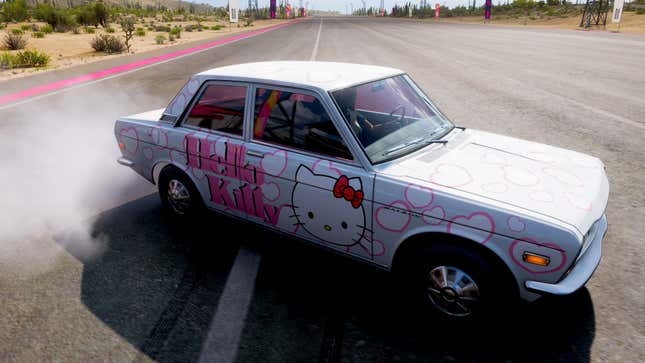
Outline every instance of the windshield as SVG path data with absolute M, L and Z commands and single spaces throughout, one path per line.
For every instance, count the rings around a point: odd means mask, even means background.
M 444 136 L 453 126 L 422 93 L 420 89 L 411 81 L 407 75 L 401 75 L 381 80 L 372 82 L 332 92 L 332 96 L 349 124 L 351 129 L 358 139 L 370 160 L 374 164 L 386 161 L 408 154 Z

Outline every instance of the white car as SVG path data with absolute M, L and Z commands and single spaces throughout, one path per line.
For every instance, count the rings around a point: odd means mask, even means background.
M 607 228 L 605 212 L 610 187 L 601 160 L 572 151 L 453 125 L 404 71 L 368 65 L 318 62 L 267 62 L 235 65 L 213 69 L 193 76 L 166 108 L 121 118 L 114 129 L 123 156 L 118 160 L 158 186 L 163 205 L 179 218 L 194 218 L 206 208 L 249 221 L 389 270 L 401 271 L 419 298 L 445 316 L 457 319 L 477 316 L 476 311 L 490 309 L 518 296 L 531 302 L 543 294 L 570 294 L 585 284 L 601 260 L 601 243 Z

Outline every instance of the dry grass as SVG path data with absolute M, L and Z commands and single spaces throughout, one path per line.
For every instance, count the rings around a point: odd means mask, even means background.
M 514 18 L 502 16 L 493 16 L 490 24 L 506 26 L 526 26 L 546 28 L 573 29 L 580 29 L 578 26 L 580 22 L 580 15 L 563 18 L 555 17 L 547 17 L 533 20 L 527 17 Z M 622 16 L 622 21 L 620 25 L 619 31 L 626 33 L 638 33 L 645 34 L 645 15 L 638 15 L 633 12 L 625 12 Z M 455 17 L 442 19 L 439 21 L 448 22 L 471 23 L 483 23 L 482 17 Z M 606 31 L 614 31 L 618 29 L 617 25 L 611 23 L 610 17 L 608 17 Z

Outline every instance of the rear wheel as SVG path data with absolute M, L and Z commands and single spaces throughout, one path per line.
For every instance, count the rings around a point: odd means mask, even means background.
M 203 204 L 200 194 L 188 176 L 180 170 L 172 166 L 170 166 L 163 169 L 159 177 L 159 183 L 158 183 L 160 198 L 165 211 L 174 216 L 183 219 L 197 215 L 203 208 Z

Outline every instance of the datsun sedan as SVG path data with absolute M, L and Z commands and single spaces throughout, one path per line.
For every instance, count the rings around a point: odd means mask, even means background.
M 165 109 L 124 117 L 116 122 L 115 133 L 123 156 L 118 160 L 158 186 L 163 206 L 177 218 L 193 218 L 206 208 L 246 220 L 391 271 L 401 271 L 415 297 L 447 318 L 467 319 L 519 297 L 530 302 L 544 294 L 570 294 L 585 284 L 601 260 L 601 243 L 607 229 L 605 213 L 609 187 L 603 164 L 599 159 L 572 151 L 453 125 L 411 78 L 400 70 L 375 66 L 319 62 L 266 62 L 219 67 L 193 76 Z

